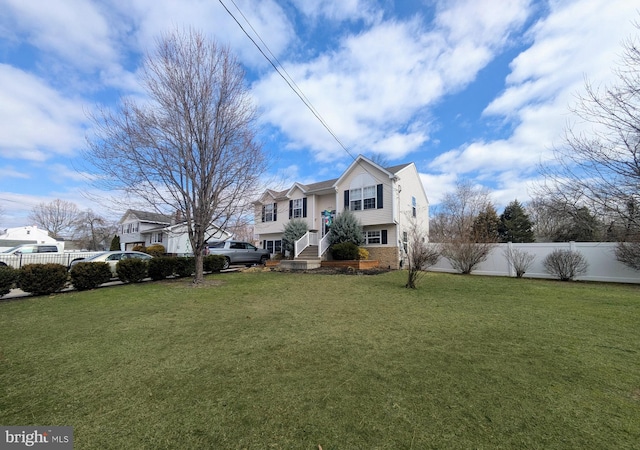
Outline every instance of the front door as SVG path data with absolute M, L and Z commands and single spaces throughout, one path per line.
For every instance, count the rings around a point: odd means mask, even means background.
M 324 237 L 330 230 L 332 224 L 335 217 L 335 210 L 325 210 L 321 212 L 322 218 L 322 237 Z

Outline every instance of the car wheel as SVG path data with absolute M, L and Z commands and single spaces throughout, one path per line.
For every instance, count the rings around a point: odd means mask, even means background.
M 269 258 L 267 255 L 263 255 L 260 260 L 260 264 L 263 265 L 265 265 Z
M 225 257 L 225 258 L 222 269 L 225 270 L 229 268 L 230 264 L 230 259 L 227 257 Z

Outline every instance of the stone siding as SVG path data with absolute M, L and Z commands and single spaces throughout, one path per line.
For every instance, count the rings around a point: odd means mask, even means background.
M 369 252 L 369 260 L 379 260 L 379 267 L 384 268 L 390 268 L 395 270 L 399 269 L 399 251 L 398 247 L 365 247 Z

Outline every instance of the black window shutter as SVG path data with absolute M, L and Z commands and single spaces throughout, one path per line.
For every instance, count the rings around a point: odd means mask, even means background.
M 386 244 L 388 243 L 387 230 L 381 230 L 381 242 L 382 244 Z
M 303 217 L 306 218 L 307 216 L 307 197 L 303 198 Z
M 377 187 L 377 209 L 382 209 L 383 207 L 383 186 L 382 184 L 378 184 Z
M 277 221 L 277 203 L 273 203 L 273 221 Z
M 265 205 L 262 205 L 262 212 L 261 221 L 264 222 L 265 222 Z
M 289 203 L 289 219 L 291 219 L 293 215 L 293 200 L 290 200 Z
M 349 208 L 349 190 L 345 190 L 344 193 L 344 209 L 348 210 Z

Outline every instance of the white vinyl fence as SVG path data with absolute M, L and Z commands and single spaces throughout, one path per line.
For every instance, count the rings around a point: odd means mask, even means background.
M 504 254 L 509 247 L 534 255 L 535 259 L 523 277 L 555 279 L 555 277 L 547 273 L 544 268 L 543 263 L 546 256 L 556 249 L 564 249 L 580 252 L 588 262 L 589 266 L 587 273 L 576 278 L 576 280 L 627 283 L 640 283 L 640 272 L 630 268 L 616 260 L 615 255 L 616 243 L 606 242 L 569 242 L 565 243 L 534 243 L 518 244 L 514 243 L 498 244 L 493 248 L 486 260 L 481 263 L 473 270 L 472 274 L 499 276 L 515 276 L 515 271 L 509 264 Z M 441 257 L 437 264 L 428 270 L 436 272 L 456 272 L 445 257 Z

